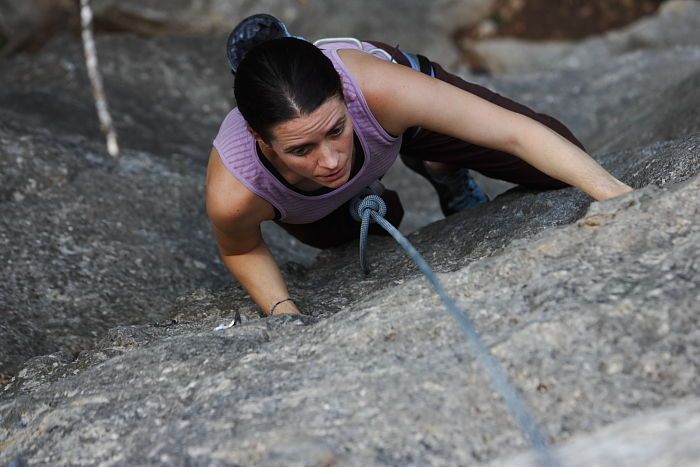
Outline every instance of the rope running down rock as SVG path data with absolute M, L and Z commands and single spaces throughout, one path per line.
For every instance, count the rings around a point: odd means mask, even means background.
M 526 438 L 538 455 L 541 465 L 548 467 L 561 467 L 561 463 L 555 458 L 542 434 L 513 385 L 509 382 L 508 377 L 486 346 L 465 312 L 460 309 L 452 298 L 448 295 L 432 270 L 419 253 L 401 233 L 384 218 L 387 209 L 383 199 L 379 196 L 372 194 L 364 197 L 357 206 L 357 214 L 361 220 L 360 243 L 360 262 L 364 274 L 369 274 L 369 267 L 366 260 L 366 249 L 369 226 L 370 222 L 375 222 L 388 232 L 410 256 L 431 283 L 447 308 L 448 312 L 457 320 L 479 362 L 489 375 L 495 388 L 503 398 Z

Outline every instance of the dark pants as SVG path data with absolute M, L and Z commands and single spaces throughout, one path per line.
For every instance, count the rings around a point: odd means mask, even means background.
M 513 155 L 470 143 L 442 134 L 422 129 L 416 133 L 412 130 L 405 135 L 400 151 L 402 155 L 422 160 L 439 162 L 459 167 L 469 168 L 489 177 L 514 183 L 531 188 L 544 190 L 562 188 L 568 185 L 545 174 Z M 350 217 L 348 202 L 323 219 L 309 224 L 289 224 L 277 222 L 284 229 L 303 243 L 319 248 L 329 248 L 359 238 L 359 224 Z M 547 126 L 580 148 L 585 150 L 582 144 L 565 125 L 554 118 L 545 114 L 538 113 L 527 107 L 491 91 L 486 88 L 466 81 L 455 75 L 448 73 L 437 63 L 431 62 L 436 78 L 446 82 L 504 108 L 527 116 Z M 396 192 L 387 189 L 382 196 L 387 204 L 387 219 L 394 225 L 398 227 L 404 212 Z M 408 59 L 396 48 L 383 43 L 372 41 L 374 45 L 387 51 L 399 64 L 410 66 Z M 385 231 L 372 223 L 369 233 L 385 235 Z

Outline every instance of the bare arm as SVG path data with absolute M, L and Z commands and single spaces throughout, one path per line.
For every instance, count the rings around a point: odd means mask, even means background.
M 632 188 L 615 178 L 586 153 L 563 137 L 546 126 L 526 117 L 516 114 L 521 117 L 518 128 L 518 135 L 513 153 L 548 175 L 578 188 L 597 200 L 602 200 L 615 197 L 631 191 Z
M 246 188 L 231 175 L 226 172 L 215 149 L 212 149 L 207 175 L 207 210 L 218 247 L 224 263 L 231 274 L 245 289 L 266 315 L 276 303 L 289 297 L 289 292 L 280 270 L 263 239 L 260 229 L 260 223 L 273 217 L 274 213 L 270 205 Z M 300 313 L 293 301 L 285 301 L 275 307 L 274 314 Z
M 278 266 L 262 238 L 258 232 L 258 240 L 253 248 L 247 251 L 234 248 L 237 243 L 236 236 L 220 232 L 216 233 L 218 247 L 224 263 L 231 274 L 245 289 L 266 315 L 275 304 L 289 297 L 288 289 Z M 286 301 L 276 306 L 274 310 L 275 315 L 287 313 L 300 313 L 293 301 Z M 226 249 L 227 244 L 235 245 L 233 249 Z M 212 228 L 217 231 L 215 224 Z
M 530 118 L 503 108 L 449 84 L 429 77 L 406 67 L 390 63 L 357 51 L 343 51 L 343 59 L 349 65 L 359 81 L 369 105 L 380 124 L 392 134 L 400 134 L 409 127 L 419 126 L 483 146 L 503 151 L 515 155 L 545 173 L 580 189 L 595 199 L 606 199 L 631 191 L 630 187 L 613 177 L 585 152 L 544 125 Z

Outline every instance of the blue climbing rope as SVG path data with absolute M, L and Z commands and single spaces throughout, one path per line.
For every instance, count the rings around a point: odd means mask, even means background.
M 487 371 L 496 389 L 501 395 L 512 413 L 524 435 L 538 455 L 541 465 L 548 467 L 561 467 L 561 463 L 553 455 L 546 441 L 516 390 L 499 364 L 491 354 L 466 314 L 447 293 L 429 266 L 419 253 L 401 233 L 384 218 L 387 209 L 383 199 L 379 196 L 372 194 L 363 198 L 357 205 L 357 214 L 361 220 L 360 247 L 360 260 L 362 269 L 365 275 L 369 273 L 369 266 L 366 260 L 366 246 L 370 221 L 375 222 L 388 232 L 410 256 L 431 283 L 442 300 L 450 314 L 457 320 L 471 347 L 483 368 Z

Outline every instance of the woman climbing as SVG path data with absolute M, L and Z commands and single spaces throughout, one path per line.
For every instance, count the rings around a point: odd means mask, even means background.
M 387 219 L 397 227 L 404 213 L 397 194 L 377 183 L 400 155 L 405 164 L 429 180 L 437 190 L 445 216 L 487 200 L 468 175 L 468 168 L 490 177 L 542 190 L 574 186 L 600 201 L 632 190 L 598 165 L 569 130 L 557 120 L 449 73 L 436 63 L 379 42 L 362 42 L 351 38 L 319 40 L 315 45 L 301 38 L 291 37 L 282 23 L 270 15 L 255 15 L 241 22 L 230 35 L 226 50 L 235 77 L 234 90 L 237 106 L 226 116 L 214 141 L 207 170 L 206 204 L 216 241 L 225 265 L 266 315 L 301 312 L 289 296 L 288 288 L 262 237 L 260 227 L 263 221 L 273 220 L 301 242 L 324 249 L 358 238 L 360 228 L 348 209 L 353 197 L 368 190 L 380 193 L 388 207 Z M 384 233 L 374 225 L 370 233 Z

